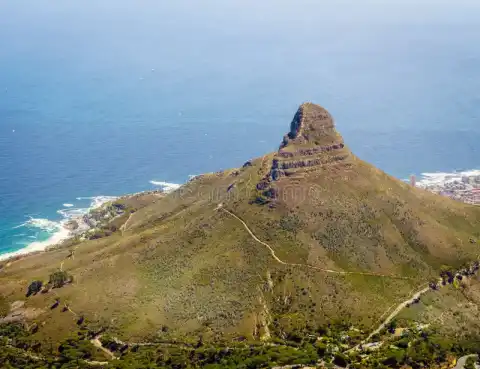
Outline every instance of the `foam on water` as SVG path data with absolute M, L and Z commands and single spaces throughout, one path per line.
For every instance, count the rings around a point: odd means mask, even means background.
M 63 227 L 59 227 L 57 231 L 53 233 L 51 237 L 44 241 L 38 241 L 27 244 L 27 246 L 21 249 L 16 251 L 3 254 L 0 255 L 0 260 L 4 260 L 16 256 L 28 254 L 34 252 L 41 251 L 45 250 L 48 246 L 51 246 L 59 243 L 66 239 L 70 236 L 70 231 Z M 24 245 L 26 243 L 16 243 L 20 245 Z
M 79 197 L 76 201 L 86 200 L 90 200 L 90 206 L 86 208 L 79 207 L 75 209 L 74 204 L 63 204 L 67 208 L 56 211 L 63 217 L 58 222 L 43 218 L 35 218 L 30 215 L 29 220 L 17 226 L 13 227 L 13 229 L 25 228 L 38 230 L 35 236 L 31 235 L 26 238 L 37 240 L 40 233 L 48 234 L 48 238 L 45 240 L 32 242 L 28 241 L 24 242 L 18 242 L 17 245 L 27 245 L 16 251 L 5 253 L 0 255 L 0 260 L 4 260 L 13 257 L 39 251 L 44 251 L 47 247 L 55 245 L 69 238 L 72 233 L 64 226 L 68 221 L 72 219 L 83 215 L 94 209 L 98 208 L 108 202 L 115 200 L 117 197 L 109 196 L 98 196 L 94 197 Z
M 177 189 L 182 186 L 180 184 L 170 183 L 161 181 L 157 181 L 151 180 L 150 183 L 161 188 L 164 192 L 171 192 Z
M 12 229 L 18 229 L 26 226 L 27 223 L 22 223 L 22 224 L 12 227 Z
M 47 219 L 39 218 L 34 218 L 30 217 L 30 220 L 25 223 L 25 227 L 32 228 L 37 228 L 41 230 L 42 231 L 50 232 L 54 232 L 58 230 L 59 229 L 61 225 L 59 222 L 51 221 Z
M 113 201 L 118 198 L 114 196 L 95 196 L 93 197 L 77 197 L 76 199 L 80 201 L 81 200 L 91 200 L 91 204 L 89 209 L 92 209 L 97 208 L 108 202 Z

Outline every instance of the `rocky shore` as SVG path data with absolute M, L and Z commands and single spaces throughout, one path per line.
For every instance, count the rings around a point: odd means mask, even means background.
M 0 255 L 0 271 L 3 266 L 27 256 L 55 249 L 72 246 L 81 241 L 100 238 L 108 236 L 120 229 L 123 224 L 131 214 L 146 205 L 165 195 L 166 192 L 162 190 L 153 190 L 116 197 L 112 197 L 107 201 L 96 207 L 91 208 L 87 213 L 79 215 L 73 216 L 61 223 L 59 231 L 52 237 L 56 240 L 47 246 L 22 249 L 10 255 Z
M 136 211 L 138 207 L 138 203 L 147 198 L 153 198 L 162 196 L 166 193 L 161 190 L 153 190 L 122 196 L 115 199 L 89 211 L 88 213 L 74 217 L 68 221 L 62 226 L 70 232 L 69 239 L 77 237 L 82 241 L 87 239 L 100 238 L 101 235 L 107 235 L 117 230 L 117 226 L 115 220 Z

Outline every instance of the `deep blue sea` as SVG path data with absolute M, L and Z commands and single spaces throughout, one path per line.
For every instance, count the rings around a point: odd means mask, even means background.
M 151 181 L 182 183 L 191 175 L 240 165 L 248 159 L 277 148 L 299 104 L 307 100 L 323 105 L 332 113 L 345 140 L 357 155 L 401 179 L 413 173 L 480 169 L 480 3 L 472 1 L 412 0 L 382 2 L 373 0 L 337 1 L 278 0 L 206 1 L 65 1 L 49 2 L 0 0 L 0 253 L 14 251 L 50 237 L 57 229 L 61 209 L 88 208 L 96 196 L 125 194 L 155 188 Z

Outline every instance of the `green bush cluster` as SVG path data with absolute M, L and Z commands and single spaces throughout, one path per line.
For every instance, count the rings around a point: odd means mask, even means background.
M 43 282 L 38 280 L 31 282 L 27 290 L 26 297 L 31 297 L 29 296 L 35 295 L 40 292 L 43 286 Z
M 63 287 L 66 283 L 71 283 L 72 279 L 72 277 L 68 275 L 67 271 L 63 271 L 59 270 L 54 272 L 49 276 L 49 280 L 48 284 L 54 288 L 59 288 Z
M 311 365 L 316 363 L 318 359 L 318 355 L 315 349 L 312 345 L 303 346 L 302 349 L 284 346 L 274 346 L 253 345 L 245 347 L 213 347 L 185 348 L 166 348 L 162 349 L 144 348 L 138 348 L 138 350 L 133 350 L 123 356 L 121 360 L 112 364 L 111 368 L 146 368 L 150 365 L 157 365 L 154 367 L 182 369 L 199 368 L 213 369 L 228 368 L 245 369 L 268 368 L 275 366 L 279 366 L 293 364 Z
M 110 360 L 108 364 L 101 366 L 108 369 L 147 368 L 191 369 L 197 368 L 214 369 L 226 368 L 251 369 L 270 368 L 276 366 L 297 365 L 314 366 L 321 357 L 329 365 L 362 369 L 367 368 L 400 368 L 407 366 L 417 369 L 444 364 L 450 355 L 461 356 L 479 351 L 478 338 L 472 337 L 467 340 L 451 340 L 434 332 L 410 332 L 404 336 L 394 338 L 378 350 L 365 355 L 358 353 L 345 353 L 340 348 L 344 333 L 349 327 L 338 323 L 319 329 L 317 334 L 323 336 L 321 341 L 310 335 L 290 344 L 284 340 L 277 339 L 269 344 L 238 342 L 204 344 L 201 339 L 195 344 L 179 343 L 161 344 L 150 346 L 131 346 L 120 344 L 112 337 L 105 334 L 102 338 L 102 344 L 115 352 L 120 360 Z M 0 368 L 48 368 L 57 369 L 97 367 L 94 361 L 107 361 L 103 354 L 90 343 L 92 332 L 81 328 L 57 347 L 42 348 L 40 343 L 33 341 L 29 331 L 19 324 L 0 325 Z M 472 357 L 467 363 L 467 368 L 472 366 L 475 361 Z
M 284 216 L 280 219 L 280 228 L 288 232 L 295 234 L 297 234 L 299 230 L 300 230 L 302 226 L 302 222 L 298 216 L 294 214 L 290 215 Z

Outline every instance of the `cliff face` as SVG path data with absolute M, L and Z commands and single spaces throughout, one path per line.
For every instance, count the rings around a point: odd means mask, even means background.
M 285 135 L 280 148 L 285 148 L 292 145 L 299 146 L 328 146 L 343 143 L 343 139 L 338 133 L 335 128 L 332 116 L 323 108 L 317 105 L 308 102 L 301 105 L 297 111 L 292 121 L 289 133 Z
M 314 172 L 319 174 L 326 173 L 334 168 L 340 168 L 347 169 L 351 167 L 352 154 L 346 146 L 342 137 L 336 130 L 332 117 L 323 107 L 310 103 L 304 103 L 298 109 L 291 123 L 290 130 L 284 137 L 279 149 L 273 156 L 270 166 L 270 171 L 257 185 L 257 189 L 264 191 L 264 195 L 271 199 L 277 198 L 282 187 L 291 184 L 293 179 L 301 179 L 308 173 Z
M 347 160 L 350 156 L 350 152 L 345 146 L 344 141 L 340 134 L 336 131 L 332 117 L 326 110 L 319 106 L 311 103 L 305 103 L 300 106 L 291 124 L 290 132 L 284 136 L 282 143 L 272 162 L 272 167 L 270 179 L 276 181 L 285 176 L 289 176 L 298 175 L 307 171 L 317 170 L 321 171 L 323 167 Z
M 72 310 L 93 321 L 107 322 L 119 337 L 140 341 L 147 335 L 178 334 L 211 337 L 246 338 L 287 337 L 313 330 L 335 319 L 369 327 L 376 323 L 387 308 L 422 284 L 437 276 L 442 265 L 458 265 L 477 256 L 478 246 L 470 243 L 472 235 L 480 233 L 480 208 L 459 203 L 410 187 L 357 158 L 348 148 L 336 130 L 331 116 L 324 108 L 308 103 L 299 108 L 278 151 L 250 161 L 244 167 L 200 176 L 175 191 L 147 204 L 128 216 L 128 221 L 110 236 L 81 243 L 75 250 L 75 257 L 67 259 L 68 250 L 58 250 L 17 261 L 0 274 L 0 294 L 11 302 L 24 298 L 26 281 L 40 280 L 60 265 L 74 278 L 74 283 L 55 292 L 59 298 L 67 300 Z M 48 334 L 67 337 L 76 324 L 56 319 L 56 312 L 46 309 L 41 319 L 51 323 Z M 44 309 L 52 298 L 48 295 L 40 294 L 27 301 L 27 307 Z

